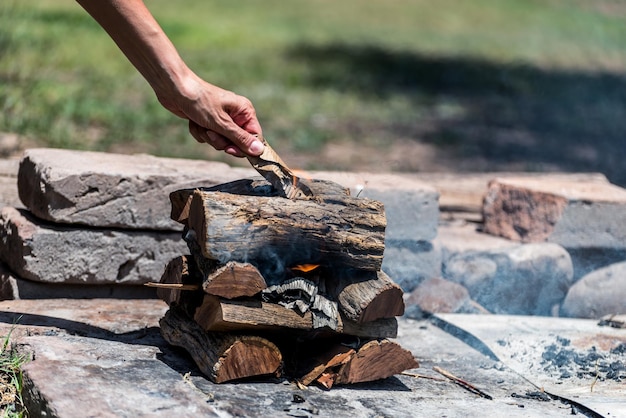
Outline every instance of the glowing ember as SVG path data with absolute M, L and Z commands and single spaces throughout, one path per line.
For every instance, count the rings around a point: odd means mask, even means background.
M 321 265 L 318 264 L 305 264 L 301 265 L 298 265 L 291 268 L 291 270 L 300 271 L 305 273 L 310 272 L 316 269 Z

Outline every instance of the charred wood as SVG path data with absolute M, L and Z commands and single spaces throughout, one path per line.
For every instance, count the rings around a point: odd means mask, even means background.
M 194 233 L 202 255 L 206 258 L 223 262 L 232 260 L 252 263 L 257 266 L 273 262 L 275 270 L 282 271 L 299 264 L 319 264 L 341 268 L 353 268 L 375 271 L 380 269 L 384 250 L 384 234 L 386 222 L 382 203 L 372 200 L 355 198 L 343 195 L 333 195 L 332 199 L 320 200 L 292 200 L 276 197 L 238 195 L 221 192 L 208 192 L 195 190 L 189 205 L 187 224 Z

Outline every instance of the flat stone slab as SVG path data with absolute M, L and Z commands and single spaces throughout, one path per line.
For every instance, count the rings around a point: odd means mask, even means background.
M 597 325 L 598 320 L 496 315 L 487 318 L 450 314 L 438 314 L 437 317 L 464 333 L 461 337 L 470 344 L 489 352 L 513 370 L 522 375 L 551 394 L 572 400 L 605 417 L 626 417 L 626 384 L 626 330 Z
M 182 226 L 170 219 L 169 193 L 179 189 L 214 185 L 238 179 L 241 171 L 232 169 L 224 163 L 182 159 L 162 158 L 144 154 L 130 155 L 43 148 L 26 150 L 19 167 L 18 180 L 19 196 L 26 207 L 39 218 L 59 223 L 122 228 L 170 230 L 182 230 Z
M 158 281 L 169 261 L 188 251 L 180 232 L 137 231 L 113 229 L 91 229 L 42 223 L 25 212 L 7 206 L 0 210 L 0 259 L 20 278 L 47 283 L 140 285 L 150 281 Z
M 0 300 L 31 299 L 68 298 L 76 299 L 85 298 L 108 298 L 131 299 L 140 299 L 145 298 L 156 299 L 156 289 L 141 285 L 132 286 L 128 285 L 95 285 L 52 283 L 45 283 L 22 279 L 11 272 L 4 263 L 0 262 Z
M 626 248 L 626 189 L 608 183 L 596 182 L 561 181 L 547 181 L 541 178 L 500 178 L 491 182 L 484 202 L 483 211 L 485 232 L 510 239 L 525 242 L 553 242 L 568 248 L 598 248 L 621 249 Z
M 18 176 L 19 195 L 25 206 L 37 217 L 58 223 L 79 224 L 102 227 L 141 228 L 168 230 L 181 230 L 182 226 L 170 219 L 169 193 L 175 190 L 196 187 L 207 187 L 247 177 L 253 177 L 258 175 L 253 169 L 233 168 L 223 163 L 193 160 L 154 157 L 149 155 L 128 155 L 43 148 L 26 150 L 20 164 Z M 387 218 L 393 220 L 388 224 L 387 233 L 391 239 L 432 240 L 436 235 L 438 214 L 437 191 L 425 183 L 398 175 L 336 172 L 312 172 L 305 175 L 315 178 L 331 180 L 351 189 L 353 194 L 382 201 L 386 205 Z
M 202 376 L 183 351 L 170 347 L 160 336 L 157 324 L 167 307 L 162 301 L 75 300 L 21 301 L 0 301 L 0 334 L 5 335 L 12 330 L 11 341 L 20 349 L 34 354 L 34 359 L 24 366 L 25 397 L 34 416 L 63 417 L 105 416 L 128 417 L 213 416 L 345 416 L 360 417 L 383 416 L 403 417 L 426 416 L 471 417 L 498 416 L 525 417 L 531 416 L 564 417 L 572 413 L 572 406 L 553 400 L 539 400 L 534 394 L 541 389 L 427 321 L 400 319 L 398 343 L 413 352 L 422 366 L 409 372 L 417 376 L 400 375 L 376 382 L 336 388 L 326 391 L 313 387 L 303 390 L 283 379 L 247 381 L 217 385 Z M 440 367 L 471 383 L 491 396 L 491 400 L 479 396 L 451 382 L 432 370 L 433 366 Z

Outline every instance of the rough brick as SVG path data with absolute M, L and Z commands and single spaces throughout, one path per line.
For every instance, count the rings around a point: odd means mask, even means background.
M 444 264 L 443 277 L 464 286 L 469 290 L 471 297 L 491 312 L 505 314 L 552 315 L 554 306 L 562 301 L 572 282 L 573 270 L 572 263 L 567 251 L 558 245 L 549 243 L 529 244 L 496 250 L 464 252 L 453 256 Z
M 574 284 L 569 290 L 560 310 L 560 316 L 598 319 L 605 315 L 614 314 L 626 314 L 626 262 L 620 262 L 592 272 L 585 276 Z
M 523 242 L 553 242 L 568 248 L 606 248 L 621 249 L 626 248 L 626 190 L 614 185 L 601 182 L 543 181 L 539 178 L 495 179 L 491 182 L 483 205 L 484 226 L 485 232 Z
M 16 275 L 24 279 L 52 283 L 111 284 L 135 285 L 159 280 L 167 263 L 175 257 L 186 252 L 187 248 L 179 232 L 167 232 L 95 229 L 90 229 L 41 223 L 34 218 L 26 211 L 4 206 L 0 211 L 0 257 Z
M 177 189 L 201 186 L 209 186 L 234 180 L 240 177 L 241 171 L 232 169 L 224 163 L 156 157 L 148 155 L 127 155 L 54 149 L 31 149 L 26 151 L 19 167 L 18 180 L 19 196 L 26 207 L 37 217 L 59 223 L 106 227 L 169 230 L 181 230 L 182 226 L 170 219 L 169 193 Z

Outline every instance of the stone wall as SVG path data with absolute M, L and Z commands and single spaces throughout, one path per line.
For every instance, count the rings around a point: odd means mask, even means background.
M 626 278 L 623 273 L 626 259 L 626 190 L 610 184 L 601 174 L 524 174 L 514 173 L 448 174 L 385 174 L 329 172 L 311 172 L 309 177 L 331 180 L 350 188 L 353 194 L 383 201 L 388 221 L 383 269 L 404 289 L 410 316 L 433 312 L 463 312 L 598 317 L 606 314 L 626 313 Z M 169 219 L 169 193 L 176 189 L 211 185 L 257 175 L 252 169 L 234 168 L 222 163 L 163 158 L 146 155 L 124 155 L 49 149 L 28 149 L 21 160 L 0 160 L 0 298 L 78 297 L 154 297 L 154 292 L 142 284 L 158 280 L 167 262 L 187 249 L 181 238 L 182 227 Z

